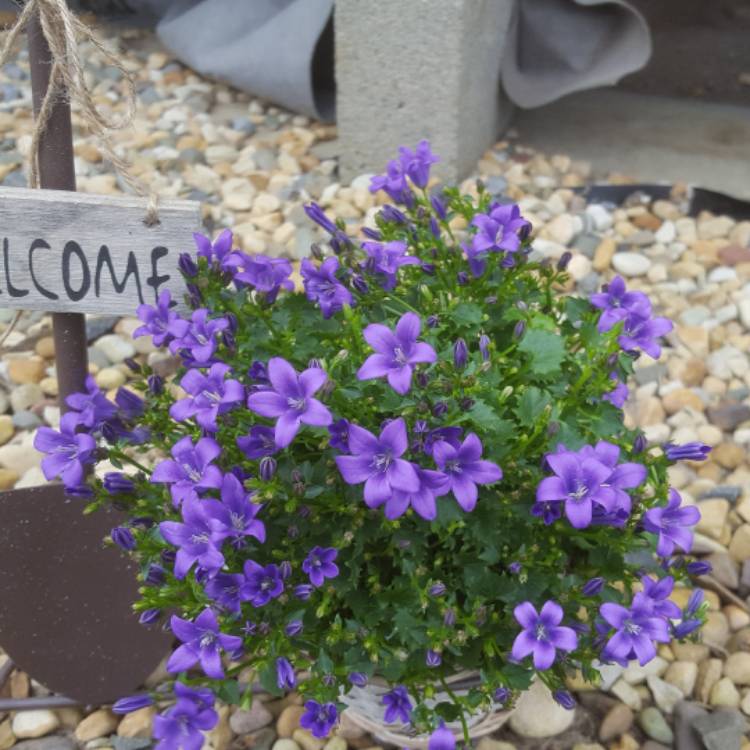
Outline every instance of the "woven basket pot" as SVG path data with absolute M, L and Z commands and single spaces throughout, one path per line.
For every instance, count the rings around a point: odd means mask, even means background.
M 428 747 L 429 735 L 417 734 L 413 726 L 397 723 L 386 723 L 384 719 L 385 707 L 382 703 L 382 696 L 390 690 L 384 681 L 374 678 L 364 688 L 354 687 L 339 699 L 346 705 L 345 715 L 353 724 L 370 733 L 380 741 L 415 750 L 424 750 Z M 503 726 L 511 715 L 511 711 L 503 709 L 500 705 L 494 704 L 491 708 L 476 713 L 466 719 L 471 739 L 476 739 L 494 732 Z M 479 676 L 475 673 L 465 671 L 454 675 L 445 680 L 453 693 L 459 695 L 467 693 L 470 688 L 480 684 Z M 445 724 L 460 742 L 463 738 L 463 731 L 460 721 Z M 431 707 L 441 702 L 450 701 L 449 694 L 440 692 L 426 703 Z

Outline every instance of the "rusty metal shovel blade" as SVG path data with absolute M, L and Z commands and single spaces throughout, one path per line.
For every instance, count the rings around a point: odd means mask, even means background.
M 103 703 L 133 693 L 169 650 L 170 638 L 157 627 L 147 628 L 139 624 L 131 605 L 138 595 L 134 567 L 119 551 L 104 546 L 101 540 L 123 519 L 113 510 L 102 510 L 85 517 L 82 512 L 85 500 L 67 496 L 60 484 L 0 492 L 0 643 L 15 664 L 51 690 L 87 704 Z

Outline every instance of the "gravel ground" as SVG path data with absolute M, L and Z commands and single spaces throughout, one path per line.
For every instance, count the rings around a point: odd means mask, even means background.
M 750 716 L 750 471 L 747 454 L 750 435 L 750 223 L 707 214 L 688 218 L 685 191 L 677 185 L 670 200 L 652 201 L 636 192 L 621 206 L 587 204 L 575 189 L 591 181 L 591 167 L 564 156 L 537 154 L 511 139 L 497 144 L 482 158 L 476 175 L 461 187 L 472 192 L 477 174 L 495 195 L 518 202 L 536 229 L 536 252 L 554 259 L 571 249 L 570 288 L 589 294 L 616 272 L 650 295 L 656 306 L 676 323 L 660 361 L 639 360 L 626 411 L 629 424 L 642 426 L 653 443 L 702 441 L 715 447 L 707 463 L 673 467 L 672 482 L 686 500 L 702 509 L 695 549 L 713 564 L 713 574 L 700 580 L 711 608 L 702 644 L 670 644 L 647 667 L 607 668 L 599 691 L 571 680 L 581 707 L 565 713 L 541 694 L 530 694 L 507 730 L 479 742 L 479 750 L 510 750 L 514 748 L 648 750 L 674 746 L 682 750 L 748 748 L 746 717 Z M 332 141 L 336 128 L 295 116 L 192 73 L 171 58 L 147 32 L 104 31 L 111 46 L 121 52 L 137 80 L 140 105 L 135 125 L 113 138 L 119 150 L 133 161 L 135 172 L 163 195 L 202 200 L 207 230 L 230 226 L 244 250 L 300 259 L 318 235 L 302 212 L 303 203 L 314 198 L 355 232 L 375 212 L 377 201 L 367 190 L 369 176 L 360 176 L 349 185 L 339 185 Z M 27 314 L 7 341 L 0 362 L 0 489 L 43 484 L 38 455 L 31 447 L 34 429 L 43 422 L 54 426 L 60 421 L 49 316 Z M 144 709 L 120 721 L 104 708 L 89 713 L 68 709 L 0 715 L 0 749 L 65 750 L 76 747 L 136 750 L 149 746 L 151 709 Z M 298 728 L 299 698 L 257 702 L 249 712 L 222 708 L 222 721 L 209 737 L 212 750 L 251 748 L 262 750 L 322 750 L 324 744 Z M 123 360 L 136 356 L 168 375 L 175 363 L 144 340 L 131 341 L 134 318 L 90 318 L 90 368 L 100 386 L 112 392 L 131 376 Z M 0 76 L 0 178 L 4 185 L 25 186 L 23 164 L 30 131 L 28 68 L 23 55 Z M 121 188 L 93 141 L 80 131 L 76 117 L 76 165 L 81 192 L 115 194 Z M 116 71 L 101 68 L 85 56 L 98 102 L 120 108 L 123 85 Z M 324 750 L 363 750 L 378 743 L 345 724 Z M 4 692 L 17 697 L 38 693 L 44 689 L 16 670 Z M 0 310 L 0 328 L 12 318 L 12 311 Z M 684 605 L 688 590 L 677 590 L 675 600 Z M 625 176 L 611 175 L 610 182 L 628 182 Z

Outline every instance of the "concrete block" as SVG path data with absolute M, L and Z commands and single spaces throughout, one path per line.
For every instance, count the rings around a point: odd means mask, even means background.
M 344 181 L 365 172 L 381 172 L 388 160 L 395 157 L 399 145 L 413 146 L 426 137 L 442 160 L 433 170 L 442 180 L 455 181 L 470 172 L 483 152 L 494 143 L 509 120 L 513 107 L 501 92 L 500 75 L 505 39 L 516 0 L 336 0 L 334 23 L 335 29 L 338 128 L 341 177 Z

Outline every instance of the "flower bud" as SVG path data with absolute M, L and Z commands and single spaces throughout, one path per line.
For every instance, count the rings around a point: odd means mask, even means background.
M 572 253 L 569 251 L 565 251 L 560 257 L 557 263 L 557 270 L 561 272 L 566 270 L 572 258 Z
M 112 529 L 110 535 L 112 541 L 124 550 L 129 551 L 135 548 L 136 544 L 132 533 L 128 528 L 120 526 Z
M 465 397 L 460 400 L 459 404 L 460 408 L 464 411 L 469 411 L 473 408 L 475 404 L 475 400 L 469 397 Z
M 564 708 L 568 710 L 573 710 L 576 706 L 576 702 L 572 695 L 568 691 L 562 690 L 558 690 L 553 693 L 553 697 L 556 702 Z
M 584 596 L 595 596 L 601 592 L 605 583 L 604 578 L 600 577 L 595 577 L 586 582 L 583 586 L 581 590 Z
M 494 702 L 502 706 L 506 704 L 510 698 L 511 694 L 510 690 L 506 687 L 499 687 L 494 691 L 493 698 Z
M 458 338 L 454 344 L 453 349 L 454 366 L 458 369 L 462 369 L 466 366 L 468 359 L 468 349 L 466 343 L 463 338 Z
M 148 569 L 144 581 L 150 585 L 159 586 L 165 581 L 166 571 L 162 566 L 155 564 L 151 564 Z
M 446 414 L 448 410 L 448 405 L 444 402 L 439 402 L 434 405 L 432 411 L 433 415 L 437 418 L 441 418 Z
M 698 576 L 710 574 L 713 569 L 712 565 L 708 562 L 702 560 L 700 561 L 694 561 L 687 564 L 686 569 L 689 574 Z
M 236 349 L 236 340 L 233 334 L 228 331 L 224 331 L 221 335 L 223 345 L 231 352 L 234 352 Z
M 352 285 L 356 291 L 363 295 L 369 293 L 369 287 L 367 283 L 363 277 L 358 274 L 354 274 L 351 279 Z
M 198 271 L 198 267 L 189 253 L 180 253 L 178 260 L 178 268 L 185 277 L 193 277 L 197 275 Z
M 285 627 L 285 634 L 290 637 L 296 636 L 303 631 L 303 625 L 301 620 L 297 619 L 289 622 Z
M 522 566 L 520 562 L 515 561 L 508 564 L 508 570 L 511 574 L 516 575 L 521 572 Z
M 348 675 L 348 679 L 351 684 L 356 686 L 362 688 L 366 686 L 368 682 L 368 678 L 364 673 L 358 672 L 353 672 Z
M 429 596 L 437 597 L 442 596 L 446 591 L 446 586 L 441 582 L 435 582 L 428 590 Z
M 456 620 L 456 616 L 454 610 L 451 609 L 447 609 L 444 614 L 443 621 L 445 626 L 450 627 L 454 627 Z
M 307 601 L 310 597 L 315 588 L 309 584 L 301 584 L 294 587 L 293 592 L 295 597 L 303 601 Z
M 462 286 L 467 284 L 469 279 L 468 275 L 465 271 L 461 271 L 457 273 L 457 283 Z
M 140 373 L 142 369 L 140 364 L 132 358 L 126 358 L 123 362 L 133 373 L 138 374 Z
M 281 562 L 280 566 L 280 572 L 282 579 L 287 580 L 291 575 L 292 571 L 292 567 L 290 562 L 285 560 L 286 561 Z
M 485 304 L 490 305 L 492 305 L 496 304 L 498 300 L 496 295 L 490 295 L 485 298 Z
M 634 454 L 639 454 L 643 452 L 647 447 L 648 441 L 645 435 L 641 433 L 634 439 L 632 450 Z
M 515 339 L 519 339 L 523 337 L 524 333 L 525 333 L 526 325 L 525 321 L 518 321 L 514 327 L 513 336 Z
M 312 243 L 310 247 L 310 253 L 311 257 L 321 262 L 324 258 L 324 254 L 319 244 L 317 243 Z
M 436 239 L 440 239 L 440 230 L 438 222 L 435 217 L 431 217 L 429 223 L 431 233 Z
M 160 376 L 156 375 L 150 375 L 147 380 L 149 391 L 154 395 L 158 395 L 163 392 L 163 380 Z
M 265 456 L 260 460 L 259 467 L 259 472 L 260 478 L 264 481 L 270 481 L 276 473 L 277 463 L 273 457 L 269 456 Z
M 160 556 L 165 565 L 173 565 L 176 560 L 176 550 L 162 550 Z
M 430 200 L 431 205 L 433 209 L 437 215 L 440 219 L 445 220 L 447 216 L 446 206 L 442 200 L 437 196 L 432 196 Z
M 153 624 L 158 620 L 161 615 L 161 610 L 154 608 L 145 610 L 140 614 L 139 619 L 139 623 L 145 625 Z
M 134 483 L 126 476 L 121 472 L 109 472 L 104 475 L 103 482 L 104 489 L 110 494 L 115 495 L 129 493 L 133 491 L 135 487 Z
M 112 706 L 112 712 L 116 714 L 126 714 L 153 705 L 154 701 L 149 694 L 141 694 L 119 699 Z
M 366 237 L 373 240 L 378 241 L 382 240 L 382 236 L 381 232 L 376 229 L 369 227 L 363 227 L 361 231 Z M 322 260 L 322 257 L 319 259 Z
M 490 338 L 486 334 L 482 334 L 479 339 L 479 349 L 482 357 L 484 361 L 488 361 L 490 357 L 489 349 L 490 343 Z
M 436 328 L 439 324 L 439 319 L 437 315 L 430 315 L 427 319 L 427 326 L 430 328 Z
M 432 649 L 428 649 L 426 653 L 426 665 L 429 667 L 436 667 L 440 666 L 442 662 L 442 658 L 440 654 Z
M 186 284 L 186 288 L 187 292 L 186 297 L 187 304 L 192 308 L 197 308 L 201 307 L 203 301 L 200 289 L 194 284 Z
M 416 374 L 415 381 L 419 387 L 424 388 L 428 385 L 429 381 L 429 376 L 425 373 L 420 371 Z
M 436 266 L 432 263 L 422 263 L 421 266 L 421 270 L 426 274 L 430 276 L 434 276 L 436 271 Z

